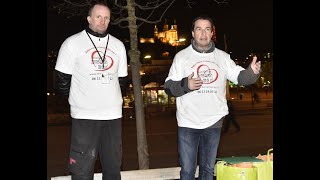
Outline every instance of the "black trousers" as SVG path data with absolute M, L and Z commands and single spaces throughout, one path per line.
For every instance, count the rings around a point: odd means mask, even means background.
M 70 147 L 68 168 L 71 173 L 72 180 L 93 180 L 94 172 L 94 167 L 97 156 L 99 154 L 102 170 L 103 180 L 120 180 L 121 178 L 120 172 L 121 168 L 122 150 L 122 123 L 121 118 L 112 120 L 96 120 L 76 119 L 72 118 L 71 144 Z

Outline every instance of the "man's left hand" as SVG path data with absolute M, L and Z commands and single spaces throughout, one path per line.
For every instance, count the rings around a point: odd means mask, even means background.
M 261 61 L 258 61 L 257 63 L 257 56 L 254 56 L 252 61 L 251 64 L 250 63 L 252 69 L 255 74 L 259 74 L 261 70 Z

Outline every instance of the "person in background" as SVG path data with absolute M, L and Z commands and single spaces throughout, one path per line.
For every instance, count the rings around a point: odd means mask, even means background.
M 257 103 L 260 103 L 261 101 L 259 94 L 256 92 L 254 92 L 253 97 L 253 101 Z
M 237 122 L 235 117 L 234 110 L 233 102 L 231 100 L 227 100 L 228 109 L 229 113 L 225 116 L 225 124 L 224 128 L 223 133 L 227 133 L 230 127 L 230 124 L 234 125 L 236 129 L 235 133 L 239 132 L 240 130 L 240 126 L 238 122 Z
M 239 85 L 247 85 L 255 83 L 260 76 L 261 62 L 257 62 L 257 57 L 253 57 L 251 64 L 245 69 L 234 62 L 227 53 L 215 47 L 214 41 L 212 39 L 215 27 L 211 18 L 207 16 L 198 16 L 192 22 L 192 27 L 191 32 L 193 38 L 190 45 L 176 54 L 164 84 L 164 90 L 170 96 L 176 97 L 176 104 L 177 108 L 176 115 L 178 127 L 178 144 L 179 162 L 181 167 L 180 176 L 180 180 L 194 180 L 197 163 L 199 166 L 199 180 L 206 180 L 213 179 L 214 169 L 223 119 L 228 113 L 228 109 L 226 97 L 226 86 L 227 80 Z
M 56 83 L 58 92 L 68 97 L 72 122 L 71 140 L 68 165 L 72 180 L 93 180 L 95 162 L 99 153 L 102 170 L 102 174 L 103 180 L 121 180 L 120 172 L 122 155 L 122 108 L 123 100 L 121 92 L 121 87 L 126 84 L 128 72 L 127 69 L 127 58 L 125 46 L 120 40 L 109 34 L 107 30 L 110 22 L 111 11 L 107 4 L 101 3 L 95 3 L 89 10 L 87 18 L 88 23 L 88 27 L 81 31 L 67 38 L 62 44 L 59 51 L 55 68 L 56 72 Z

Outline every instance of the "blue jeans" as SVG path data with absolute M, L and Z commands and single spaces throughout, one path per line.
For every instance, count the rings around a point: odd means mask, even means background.
M 179 160 L 181 168 L 180 175 L 181 180 L 195 180 L 195 174 L 197 163 L 197 157 L 199 157 L 198 164 L 199 164 L 199 175 L 198 180 L 213 180 L 214 170 L 218 146 L 219 145 L 221 128 L 216 128 L 212 126 L 204 129 L 195 129 L 183 127 L 178 127 L 178 144 Z M 198 156 L 198 148 L 199 150 L 199 156 Z

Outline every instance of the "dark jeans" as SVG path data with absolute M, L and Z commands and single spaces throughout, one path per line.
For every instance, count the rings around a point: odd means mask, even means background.
M 199 149 L 199 158 L 198 162 L 199 166 L 199 175 L 198 180 L 212 180 L 213 178 L 218 145 L 219 145 L 221 128 L 217 128 L 212 126 L 204 129 L 195 129 L 182 127 L 178 127 L 178 147 L 180 166 L 181 166 L 180 177 L 181 180 L 195 180 L 195 174 L 197 163 L 197 159 L 198 151 Z
M 102 170 L 103 180 L 120 180 L 121 178 L 120 172 L 122 155 L 122 123 L 121 118 L 113 120 L 94 120 L 76 119 L 72 119 L 72 127 L 71 142 L 68 167 L 71 173 L 72 180 L 93 180 L 94 172 L 94 167 L 97 156 L 99 154 Z

